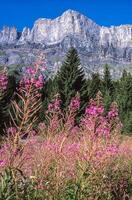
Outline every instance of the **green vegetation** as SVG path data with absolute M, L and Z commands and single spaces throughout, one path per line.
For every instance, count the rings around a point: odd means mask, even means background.
M 98 74 L 94 74 L 90 80 L 85 79 L 83 71 L 79 66 L 79 61 L 76 49 L 71 49 L 68 54 L 69 61 L 65 62 L 60 71 L 54 79 L 45 83 L 44 77 L 40 69 L 43 63 L 43 58 L 41 55 L 34 65 L 26 68 L 16 86 L 16 76 L 9 77 L 6 70 L 0 71 L 0 113 L 3 118 L 1 122 L 1 134 L 5 124 L 4 134 L 0 146 L 0 200 L 96 200 L 124 200 L 131 199 L 132 195 L 132 155 L 131 146 L 127 143 L 122 142 L 123 136 L 121 134 L 122 127 L 119 117 L 117 102 L 109 103 L 116 99 L 120 107 L 120 115 L 124 115 L 124 109 L 128 114 L 131 107 L 131 96 L 128 91 L 130 91 L 131 75 L 124 72 L 122 79 L 115 82 L 111 79 L 108 66 L 105 67 L 104 77 L 101 79 Z M 41 113 L 44 117 L 40 119 L 38 114 Z M 126 90 L 122 92 L 122 84 Z M 60 90 L 60 95 L 56 94 Z M 69 97 L 67 102 L 66 95 Z M 43 107 L 44 112 L 40 111 Z M 130 128 L 129 123 L 126 127 Z M 117 95 L 120 90 L 120 96 Z
M 132 75 L 127 73 L 126 71 L 123 72 L 122 77 L 118 80 L 112 80 L 110 72 L 110 67 L 106 64 L 104 67 L 104 74 L 102 79 L 98 73 L 93 73 L 90 80 L 85 78 L 83 70 L 80 66 L 80 60 L 78 56 L 77 52 L 74 48 L 70 49 L 64 62 L 60 70 L 56 76 L 52 80 L 50 79 L 47 81 L 42 93 L 43 93 L 43 110 L 46 110 L 48 103 L 51 101 L 55 94 L 59 93 L 61 98 L 62 104 L 62 108 L 66 109 L 72 97 L 78 92 L 79 92 L 81 100 L 81 106 L 78 112 L 79 116 L 83 114 L 86 106 L 91 98 L 95 97 L 99 90 L 103 94 L 104 104 L 107 112 L 112 102 L 116 101 L 118 105 L 120 116 L 120 118 L 123 124 L 123 132 L 126 134 L 132 134 L 132 79 Z M 41 116 L 43 119 L 42 113 Z

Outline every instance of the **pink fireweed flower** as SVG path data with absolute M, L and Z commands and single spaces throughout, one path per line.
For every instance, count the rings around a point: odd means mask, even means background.
M 80 106 L 80 98 L 78 96 L 73 98 L 72 99 L 70 103 L 70 110 L 78 110 Z
M 48 108 L 48 112 L 54 112 L 55 110 L 55 112 L 60 110 L 60 108 L 61 100 L 58 98 L 57 98 L 51 103 L 49 103 Z
M 97 110 L 98 114 L 103 114 L 104 112 L 104 107 L 102 106 L 98 106 Z
M 54 108 L 52 103 L 49 103 L 48 108 L 48 110 L 49 112 L 53 110 L 53 108 Z
M 25 69 L 24 70 L 23 76 L 20 82 L 20 88 L 23 87 L 27 90 L 29 90 L 30 87 L 33 86 L 37 89 L 42 89 L 44 82 L 44 75 L 41 74 L 41 70 L 38 67 L 34 66 L 32 67 L 28 67 Z
M 19 88 L 20 88 L 24 87 L 27 91 L 30 87 L 31 82 L 29 78 L 24 78 L 26 77 L 22 78 L 19 84 Z
M 38 78 L 35 83 L 36 88 L 41 89 L 43 87 L 44 79 L 42 75 L 39 75 Z
M 28 90 L 32 84 L 35 88 L 40 89 L 42 89 L 44 83 L 44 79 L 43 76 L 40 75 L 38 78 L 34 77 L 23 77 L 20 82 L 20 87 L 26 87 L 24 88 Z
M 104 107 L 102 106 L 90 105 L 90 106 L 86 108 L 85 113 L 85 114 L 93 116 L 99 115 L 103 113 L 104 113 Z
M 7 134 L 11 135 L 15 135 L 17 132 L 17 131 L 16 127 L 10 127 L 6 129 Z
M 116 110 L 112 110 L 108 112 L 108 117 L 110 118 L 114 118 L 118 116 L 118 112 L 114 111 Z
M 25 72 L 27 73 L 25 74 L 31 75 L 29 76 L 34 75 L 36 74 L 36 69 L 35 69 L 32 67 L 27 67 Z
M 5 91 L 7 88 L 8 83 L 8 79 L 6 74 L 0 74 L 0 91 Z
M 106 127 L 99 126 L 96 130 L 97 135 L 100 136 L 109 136 L 110 134 L 110 128 Z
M 59 110 L 60 109 L 60 105 L 61 101 L 60 99 L 56 99 L 54 103 L 54 108 L 55 110 Z
M 4 167 L 6 165 L 6 161 L 4 160 L 0 160 L 0 167 Z
M 88 108 L 86 108 L 85 114 L 92 115 L 96 115 L 97 113 L 97 107 L 95 106 L 91 106 Z
M 106 148 L 106 152 L 112 155 L 115 155 L 119 153 L 119 146 L 115 144 L 113 144 L 111 145 Z
M 36 88 L 41 89 L 43 87 L 43 83 L 39 81 L 35 81 L 37 82 L 35 84 Z
M 110 108 L 110 111 L 108 113 L 108 118 L 110 119 L 118 117 L 118 111 L 117 104 L 114 102 L 113 102 Z
M 88 130 L 92 132 L 97 136 L 102 137 L 102 136 L 107 138 L 107 140 L 110 136 L 110 134 L 114 127 L 114 129 L 114 130 L 118 130 L 116 129 L 120 127 L 120 125 L 119 120 L 118 120 L 114 120 L 114 126 L 113 125 L 113 118 L 115 119 L 115 116 L 117 118 L 118 115 L 117 108 L 115 105 L 116 104 L 113 104 L 109 113 L 105 116 L 104 113 L 104 106 L 102 105 L 96 105 L 96 102 L 92 101 L 91 103 L 86 109 L 84 117 L 81 121 L 81 124 L 83 128 Z

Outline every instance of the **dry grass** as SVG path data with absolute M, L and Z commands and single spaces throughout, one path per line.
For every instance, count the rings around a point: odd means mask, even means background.
M 132 137 L 128 136 L 123 136 L 122 138 L 123 140 L 121 146 L 123 147 L 127 147 L 131 152 L 132 150 Z

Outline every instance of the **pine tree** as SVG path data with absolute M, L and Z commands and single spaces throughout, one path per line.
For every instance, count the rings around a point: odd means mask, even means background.
M 124 73 L 123 75 L 119 82 L 119 87 L 117 93 L 118 91 L 117 99 L 120 107 L 120 111 L 123 112 L 127 112 L 131 110 L 132 110 L 132 76 L 127 74 L 127 75 L 124 76 Z
M 116 94 L 117 94 L 116 100 L 118 104 L 120 113 L 120 117 L 123 123 L 124 127 L 124 131 L 127 133 L 132 133 L 131 117 L 132 115 L 132 76 L 125 71 L 124 71 L 122 76 L 119 82 L 119 86 L 118 86 Z
M 85 82 L 85 79 L 84 72 L 81 66 L 79 57 L 76 49 L 71 47 L 67 54 L 67 56 L 60 70 L 57 75 L 58 91 L 60 95 L 62 102 L 62 108 L 66 109 L 70 102 L 71 98 L 75 96 L 77 92 L 79 92 L 81 91 L 83 86 Z
M 110 70 L 109 71 L 109 66 L 106 64 L 104 67 L 104 73 L 102 83 L 102 89 L 101 89 L 104 99 L 103 97 L 104 103 L 104 105 L 106 112 L 108 111 L 111 104 L 114 100 L 114 83 L 111 77 Z
M 102 83 L 99 73 L 94 73 L 93 72 L 92 77 L 89 84 L 88 88 L 89 94 L 89 98 L 92 99 L 90 98 L 95 98 L 97 93 L 99 93 L 97 92 L 101 90 Z
M 77 117 L 78 123 L 81 118 L 83 113 L 84 114 L 85 109 L 88 104 L 90 99 L 89 96 L 89 88 L 90 80 L 88 79 L 89 80 L 85 80 L 84 84 L 83 84 L 81 89 L 80 90 L 80 109 L 78 111 Z
M 113 95 L 114 88 L 111 76 L 109 68 L 110 67 L 106 64 L 104 68 L 103 84 L 103 88 L 104 94 L 107 93 L 109 93 L 109 95 Z

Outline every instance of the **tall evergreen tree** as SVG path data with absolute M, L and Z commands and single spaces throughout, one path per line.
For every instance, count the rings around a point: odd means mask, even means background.
M 92 80 L 89 79 L 85 80 L 85 81 L 80 91 L 80 96 L 81 102 L 79 111 L 78 115 L 79 113 L 79 117 L 81 117 L 81 116 L 84 112 L 86 107 L 89 102 L 90 99 L 89 88 L 91 81 Z
M 62 108 L 66 109 L 69 104 L 71 99 L 71 98 L 75 96 L 77 92 L 80 92 L 85 82 L 85 79 L 84 72 L 81 66 L 79 57 L 76 49 L 71 47 L 67 54 L 67 56 L 60 70 L 57 75 L 58 91 L 60 95 L 62 102 Z
M 130 75 L 125 75 L 124 77 L 124 73 L 123 75 L 119 82 L 119 87 L 117 92 L 118 92 L 117 96 L 117 100 L 119 104 L 120 108 L 121 113 L 122 112 L 126 112 L 125 113 L 129 111 L 132 111 L 132 76 Z
M 104 73 L 102 81 L 102 90 L 101 90 L 103 94 L 104 105 L 105 107 L 106 112 L 108 111 L 111 104 L 114 100 L 114 83 L 111 76 L 109 68 L 110 67 L 106 64 L 104 67 Z
M 120 117 L 124 125 L 124 131 L 128 133 L 132 133 L 132 123 L 131 125 L 132 119 L 132 77 L 131 75 L 126 73 L 126 71 L 124 71 L 122 77 L 119 82 L 119 85 L 117 89 L 117 95 L 116 100 L 118 104 L 120 113 Z
M 90 100 L 91 98 L 95 98 L 95 97 L 97 93 L 97 92 L 101 90 L 102 83 L 99 73 L 94 73 L 93 72 L 92 77 L 88 86 L 89 96 Z
M 106 64 L 104 68 L 103 84 L 103 88 L 104 94 L 107 93 L 108 94 L 109 92 L 109 95 L 113 95 L 114 89 L 114 88 L 111 76 L 109 68 L 110 67 Z

